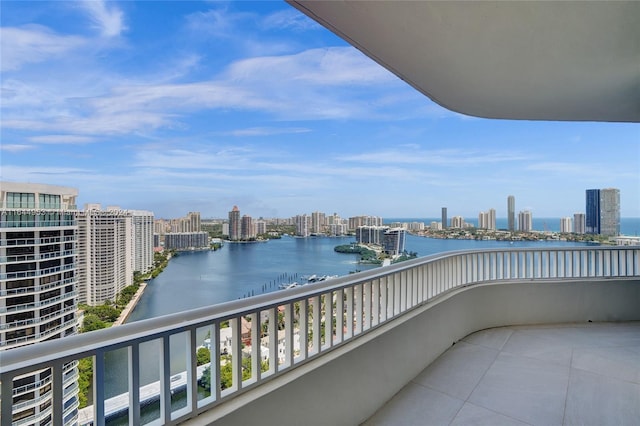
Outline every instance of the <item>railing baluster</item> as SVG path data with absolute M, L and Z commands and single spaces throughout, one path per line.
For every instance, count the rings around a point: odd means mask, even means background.
M 165 333 L 162 337 L 160 364 L 160 400 L 161 420 L 163 424 L 169 422 L 171 418 L 171 396 L 170 387 L 171 383 L 170 379 L 171 375 L 170 350 L 170 335 Z
M 278 364 L 278 325 L 279 317 L 278 312 L 278 307 L 276 306 L 268 310 L 267 317 L 269 320 L 269 325 L 267 328 L 267 332 L 269 336 L 269 373 L 273 374 L 277 373 L 279 369 Z M 258 372 L 255 377 L 258 381 L 262 376 L 262 343 L 259 337 L 256 345 L 260 348 L 258 351 Z M 262 328 L 257 326 L 259 335 L 262 332 Z M 260 313 L 258 313 L 258 318 L 260 318 Z M 259 319 L 257 324 L 260 324 Z M 253 341 L 251 344 L 254 345 Z
M 344 339 L 344 289 L 338 289 L 335 293 L 335 300 L 336 306 L 335 310 L 336 326 L 336 343 L 341 343 Z
M 261 375 L 261 364 L 262 360 L 260 336 L 261 331 L 260 316 L 260 312 L 258 311 L 250 314 L 251 322 L 250 321 L 251 331 L 251 362 L 252 372 L 251 379 L 255 382 L 260 381 Z
M 221 376 L 221 358 L 220 335 L 220 322 L 216 321 L 213 325 L 213 334 L 211 338 L 211 364 L 210 368 L 211 380 L 211 394 L 215 396 L 215 401 L 219 401 L 221 398 L 222 387 Z
M 313 333 L 312 346 L 312 354 L 316 354 L 320 353 L 321 349 L 321 323 L 322 319 L 320 313 L 320 296 L 319 295 L 312 297 L 312 329 Z
M 139 351 L 139 343 L 134 341 L 128 348 L 128 365 L 129 363 L 128 374 L 129 400 L 129 426 L 135 426 L 140 424 L 140 374 Z
M 363 283 L 358 285 L 354 286 L 353 291 L 355 302 L 355 309 L 354 313 L 355 317 L 355 335 L 362 333 L 363 319 Z
M 105 409 L 104 368 L 105 367 L 104 358 L 105 353 L 104 350 L 97 350 L 93 360 L 93 371 L 94 379 L 93 377 L 94 407 L 94 424 L 97 426 L 105 426 Z
M 372 294 L 371 296 L 372 288 L 372 282 L 368 281 L 363 284 L 363 296 L 364 300 L 363 305 L 363 315 L 364 317 L 363 330 L 367 330 L 371 328 L 372 314 Z
M 349 287 L 344 290 L 346 304 L 345 308 L 346 312 L 346 320 L 345 329 L 346 331 L 344 336 L 345 340 L 351 338 L 353 335 L 354 320 L 353 301 L 353 287 Z
M 380 317 L 380 279 L 376 279 L 372 281 L 372 323 L 371 325 L 375 326 L 381 322 Z
M 52 410 L 52 424 L 55 426 L 63 426 L 63 365 L 61 360 L 57 360 L 52 363 L 51 370 L 52 402 L 51 400 Z
M 285 342 L 284 367 L 292 367 L 294 363 L 295 352 L 294 331 L 294 308 L 293 303 L 287 303 L 284 308 L 285 330 Z M 278 308 L 272 308 L 269 312 L 269 322 L 270 362 L 270 372 L 275 373 L 279 370 L 278 331 L 277 323 L 278 315 Z
M 299 360 L 305 360 L 308 356 L 308 301 L 306 298 L 299 301 L 299 329 L 300 349 Z

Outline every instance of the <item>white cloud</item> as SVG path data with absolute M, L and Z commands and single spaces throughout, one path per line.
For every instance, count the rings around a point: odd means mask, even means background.
M 114 5 L 112 3 L 108 5 L 105 1 L 99 0 L 82 0 L 79 4 L 87 13 L 95 28 L 100 32 L 103 37 L 109 38 L 118 36 L 127 29 L 124 20 L 123 12 Z
M 254 127 L 256 128 L 239 129 L 226 133 L 233 136 L 243 137 L 248 136 L 265 136 L 285 134 L 293 134 L 306 133 L 311 132 L 311 129 L 305 128 L 288 128 L 266 127 Z
M 501 152 L 487 153 L 455 149 L 445 150 L 423 150 L 414 145 L 407 145 L 402 149 L 393 149 L 367 153 L 343 156 L 338 156 L 335 161 L 343 161 L 378 164 L 415 164 L 447 166 L 478 165 L 484 165 L 494 163 L 505 163 L 528 160 L 531 157 L 518 153 Z
M 282 29 L 293 30 L 294 32 L 312 30 L 321 30 L 324 28 L 316 22 L 296 10 L 290 9 L 292 10 L 284 10 L 272 13 L 264 18 L 262 24 L 264 29 Z
M 42 144 L 84 144 L 94 142 L 98 139 L 92 137 L 75 135 L 43 135 L 41 136 L 37 136 L 29 137 L 28 140 L 35 143 Z
M 32 149 L 35 147 L 31 145 L 13 144 L 8 144 L 2 143 L 4 144 L 0 144 L 0 150 L 10 152 L 19 152 Z
M 62 59 L 65 54 L 86 44 L 86 40 L 82 37 L 72 36 L 62 36 L 41 25 L 30 24 L 20 27 L 0 27 L 0 67 L 2 71 L 15 71 L 21 69 L 26 63 L 37 63 L 58 58 Z

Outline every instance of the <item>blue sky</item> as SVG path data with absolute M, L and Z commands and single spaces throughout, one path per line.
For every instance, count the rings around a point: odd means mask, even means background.
M 491 120 L 468 117 L 446 110 L 420 94 L 324 28 L 283 2 L 133 2 L 1 1 L 1 179 L 73 186 L 80 190 L 79 204 L 92 202 L 153 211 L 157 217 L 176 217 L 199 210 L 203 217 L 225 217 L 234 205 L 253 217 L 284 217 L 317 211 L 348 216 L 367 214 L 388 217 L 438 217 L 442 206 L 448 206 L 449 216 L 477 217 L 478 212 L 495 208 L 499 217 L 506 216 L 506 196 L 516 197 L 516 211 L 530 209 L 535 217 L 561 217 L 584 211 L 585 188 L 620 188 L 622 217 L 640 217 L 640 129 L 637 124 L 546 122 Z

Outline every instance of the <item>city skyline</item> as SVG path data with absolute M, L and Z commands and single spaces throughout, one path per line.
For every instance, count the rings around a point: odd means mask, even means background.
M 2 169 L 0 177 L 3 181 L 45 183 L 79 188 L 78 205 L 99 200 L 102 204 L 154 211 L 155 217 L 179 217 L 186 209 L 200 211 L 204 217 L 226 217 L 230 206 L 237 204 L 252 217 L 291 217 L 302 212 L 337 211 L 345 217 L 371 213 L 385 217 L 437 217 L 445 205 L 450 216 L 477 217 L 478 212 L 494 207 L 499 218 L 506 217 L 505 197 L 515 195 L 517 212 L 528 210 L 536 217 L 563 217 L 584 211 L 584 191 L 588 188 L 620 188 L 621 217 L 640 217 L 640 129 L 634 124 L 489 120 L 463 116 L 438 106 L 322 27 L 282 2 L 76 2 L 6 2 L 0 3 L 3 18 L 0 56 L 2 67 Z M 164 22 L 161 27 L 147 21 Z

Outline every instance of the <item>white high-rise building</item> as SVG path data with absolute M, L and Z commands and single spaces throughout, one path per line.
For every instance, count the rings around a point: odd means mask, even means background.
M 78 221 L 79 247 L 78 266 L 79 302 L 92 306 L 100 305 L 107 301 L 115 301 L 118 294 L 126 287 L 133 284 L 134 259 L 133 252 L 135 245 L 133 241 L 133 214 L 129 211 L 121 210 L 116 207 L 109 207 L 105 210 L 101 210 L 100 204 L 87 204 Z
M 148 272 L 153 268 L 154 254 L 154 243 L 153 239 L 154 229 L 154 217 L 153 213 L 148 211 L 132 210 L 131 213 L 132 214 L 133 248 L 134 261 L 133 266 L 133 271 L 144 274 Z
M 325 213 L 319 212 L 313 212 L 311 215 L 311 227 L 310 232 L 313 234 L 320 234 L 325 232 L 326 221 L 326 217 Z
M 532 227 L 532 215 L 531 211 L 527 210 L 523 210 L 525 211 L 520 211 L 518 217 L 518 230 L 522 232 L 531 232 L 533 228 Z
M 451 228 L 465 228 L 465 221 L 463 217 L 461 216 L 455 216 L 451 218 Z
M 296 236 L 306 237 L 310 235 L 310 217 L 305 214 L 303 215 L 298 215 L 294 217 L 294 221 L 296 228 Z
M 63 338 L 77 333 L 77 281 L 76 268 L 77 240 L 76 205 L 77 189 L 52 185 L 8 182 L 0 182 L 0 363 L 2 359 L 2 351 L 54 339 Z M 2 395 L 3 398 L 13 398 L 12 413 L 2 413 L 3 417 L 13 424 L 26 425 L 43 425 L 52 423 L 53 410 L 51 384 L 52 369 L 46 368 L 14 378 L 12 395 Z M 61 396 L 64 409 L 62 416 L 64 425 L 76 424 L 78 416 L 77 361 L 63 365 L 63 392 Z
M 486 212 L 480 212 L 478 219 L 478 228 L 483 229 L 492 230 L 496 230 L 496 216 L 495 209 L 491 209 Z
M 572 224 L 572 218 L 570 217 L 564 217 L 560 219 L 560 232 L 563 233 L 570 233 L 573 231 Z
M 620 235 L 620 190 L 616 188 L 607 188 L 603 189 L 600 189 L 600 234 L 608 236 L 616 236 Z

